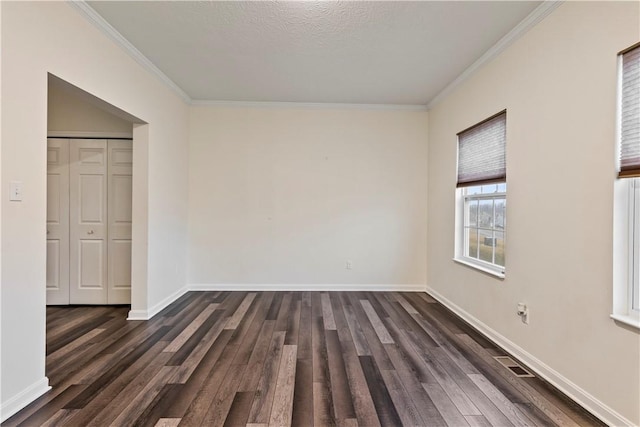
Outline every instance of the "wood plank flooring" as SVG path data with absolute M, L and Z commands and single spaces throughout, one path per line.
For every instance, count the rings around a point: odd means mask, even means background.
M 7 426 L 319 426 L 600 426 L 601 422 L 537 377 L 520 378 L 493 358 L 506 354 L 426 294 L 417 293 L 367 292 L 190 292 L 148 322 L 125 320 L 129 307 L 47 307 L 47 347 L 46 370 L 53 389 L 3 424 Z

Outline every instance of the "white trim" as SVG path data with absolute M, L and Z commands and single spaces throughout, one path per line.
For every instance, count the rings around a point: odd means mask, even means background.
M 190 291 L 369 291 L 402 292 L 425 292 L 426 286 L 423 284 L 208 284 L 191 284 L 188 286 Z
M 249 101 L 227 101 L 205 100 L 192 100 L 190 105 L 199 106 L 228 107 L 235 108 L 254 108 L 277 109 L 297 108 L 310 109 L 321 109 L 376 110 L 422 111 L 427 111 L 426 105 L 400 104 L 365 104 L 343 103 L 320 103 L 298 102 L 271 102 Z
M 481 264 L 481 261 L 466 257 L 462 258 L 455 258 L 454 256 L 453 261 L 466 266 L 480 271 L 487 274 L 494 276 L 500 279 L 504 279 L 505 275 L 504 271 L 499 271 L 496 269 L 492 269 L 490 265 L 485 266 Z
M 0 422 L 4 422 L 9 418 L 34 401 L 42 395 L 50 390 L 49 380 L 46 376 L 40 380 L 34 383 L 5 402 L 2 402 L 0 406 Z
M 152 307 L 146 310 L 130 310 L 128 315 L 127 320 L 149 320 L 157 314 L 175 301 L 189 291 L 188 287 L 183 287 L 177 291 L 167 297 Z
M 427 109 L 433 108 L 465 81 L 471 77 L 475 72 L 485 64 L 493 60 L 523 35 L 536 25 L 563 3 L 563 1 L 544 1 L 508 33 L 489 49 L 477 60 L 441 91 L 427 104 Z
M 640 329 L 640 319 L 631 316 L 618 314 L 611 314 L 610 317 L 611 318 L 618 322 L 622 323 L 635 328 Z
M 178 95 L 181 99 L 187 103 L 191 102 L 190 96 L 185 92 L 144 55 L 87 3 L 83 0 L 67 0 L 67 3 L 77 10 L 81 15 L 126 52 L 144 68 L 155 76 Z
M 631 426 L 635 424 L 626 418 L 549 366 L 476 318 L 431 288 L 427 286 L 427 293 L 467 322 L 486 337 L 521 361 L 537 374 L 602 421 L 612 426 Z
M 98 138 L 105 139 L 126 138 L 133 139 L 133 132 L 119 132 L 97 131 L 47 131 L 47 138 Z

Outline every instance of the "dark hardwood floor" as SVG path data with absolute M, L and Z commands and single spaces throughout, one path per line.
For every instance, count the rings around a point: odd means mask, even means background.
M 129 307 L 48 307 L 47 312 L 47 347 L 46 372 L 54 389 L 2 424 L 9 426 L 184 426 L 403 426 L 587 426 L 603 424 L 537 377 L 519 377 L 493 357 L 506 354 L 424 293 L 324 292 L 190 292 L 148 322 L 124 320 Z

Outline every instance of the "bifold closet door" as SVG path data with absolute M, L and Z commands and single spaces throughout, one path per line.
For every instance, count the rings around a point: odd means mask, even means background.
M 132 142 L 127 140 L 108 140 L 108 304 L 129 304 L 131 300 L 131 239 L 132 217 L 132 173 L 133 161 Z
M 70 304 L 106 304 L 108 288 L 107 283 L 107 178 L 107 165 L 108 157 L 106 140 L 92 140 L 70 139 L 69 144 L 70 162 L 69 166 L 70 198 L 70 299 Z
M 69 147 L 68 140 L 48 139 L 47 154 L 47 195 L 46 254 L 47 258 L 46 269 L 46 291 L 47 304 L 54 305 L 69 305 Z

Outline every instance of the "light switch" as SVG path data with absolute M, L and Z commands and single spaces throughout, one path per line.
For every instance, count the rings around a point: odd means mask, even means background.
M 22 201 L 22 182 L 20 181 L 11 181 L 10 184 L 10 201 Z

